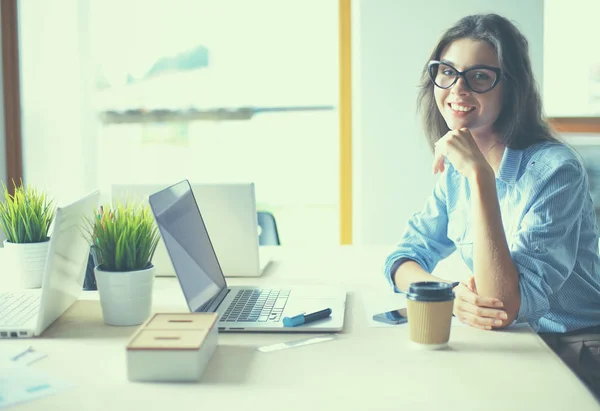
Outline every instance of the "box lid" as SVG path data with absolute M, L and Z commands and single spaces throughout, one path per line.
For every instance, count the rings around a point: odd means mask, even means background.
M 165 313 L 157 313 L 147 322 L 144 328 L 146 330 L 157 330 L 161 329 L 166 330 L 209 330 L 213 327 L 217 320 L 219 314 L 213 313 L 181 313 L 177 314 Z
M 208 334 L 207 330 L 147 330 L 143 329 L 137 334 L 128 345 L 126 350 L 199 350 L 203 344 Z

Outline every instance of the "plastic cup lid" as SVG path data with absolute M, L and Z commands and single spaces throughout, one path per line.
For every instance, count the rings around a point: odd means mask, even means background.
M 426 301 L 430 302 L 445 301 L 451 300 L 455 298 L 452 284 L 440 282 L 416 282 L 410 284 L 407 295 L 407 298 L 416 301 Z

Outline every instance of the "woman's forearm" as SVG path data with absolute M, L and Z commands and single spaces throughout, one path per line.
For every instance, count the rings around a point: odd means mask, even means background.
M 471 211 L 473 219 L 473 268 L 477 292 L 481 296 L 497 298 L 503 302 L 508 318 L 504 321 L 502 327 L 510 324 L 517 316 L 520 305 L 519 276 L 509 251 L 502 222 L 496 189 L 496 183 L 493 173 L 485 169 L 479 172 L 475 172 L 469 181 L 471 194 Z
M 401 264 L 393 275 L 394 282 L 397 288 L 404 292 L 408 290 L 410 284 L 414 282 L 425 281 L 437 281 L 450 283 L 450 281 L 436 277 L 426 271 L 417 263 L 411 260 L 408 260 Z

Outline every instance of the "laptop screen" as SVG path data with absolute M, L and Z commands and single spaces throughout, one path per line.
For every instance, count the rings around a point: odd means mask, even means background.
M 205 225 L 188 181 L 186 180 L 149 196 L 149 201 L 163 239 L 191 312 L 194 312 L 206 302 L 215 296 L 227 285 L 212 245 Z

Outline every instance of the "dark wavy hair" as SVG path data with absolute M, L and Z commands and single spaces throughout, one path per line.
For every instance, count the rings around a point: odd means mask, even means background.
M 438 60 L 445 47 L 454 41 L 465 38 L 484 41 L 491 45 L 497 54 L 502 74 L 503 107 L 493 127 L 494 132 L 498 134 L 500 143 L 514 149 L 523 149 L 539 141 L 550 141 L 559 142 L 548 123 L 543 113 L 541 99 L 531 66 L 528 42 L 515 25 L 505 18 L 495 14 L 480 14 L 464 17 L 444 33 L 431 54 L 423 69 L 418 100 L 418 109 L 421 114 L 427 138 L 432 149 L 436 141 L 449 131 L 449 129 L 436 104 L 434 94 L 434 85 L 429 76 L 427 64 L 430 60 Z

